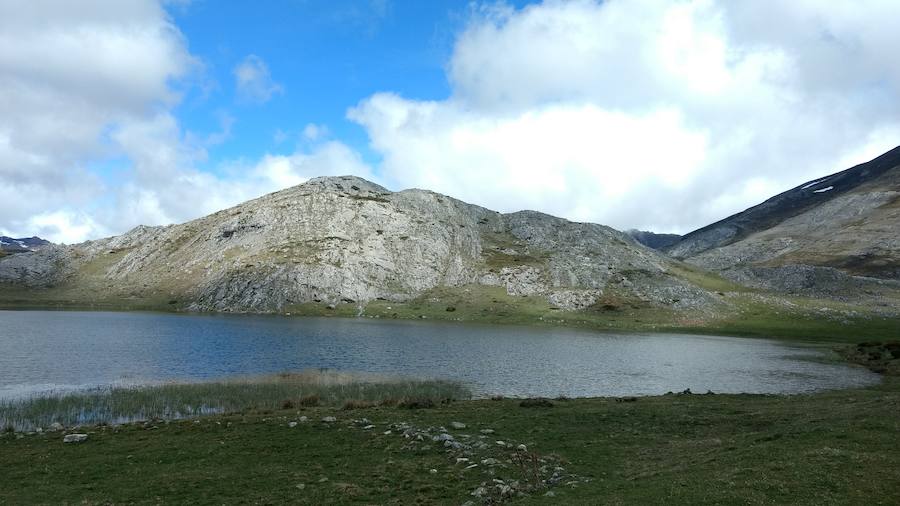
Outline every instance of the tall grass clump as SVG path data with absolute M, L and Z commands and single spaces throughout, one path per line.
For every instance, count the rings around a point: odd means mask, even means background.
M 437 380 L 420 380 L 325 371 L 309 371 L 298 373 L 284 373 L 272 376 L 241 378 L 214 382 L 172 383 L 145 386 L 100 388 L 81 392 L 58 395 L 42 395 L 24 399 L 0 401 L 0 427 L 10 426 L 23 431 L 45 428 L 56 422 L 68 427 L 104 423 L 112 424 L 151 419 L 175 419 L 248 410 L 268 410 L 301 408 L 317 406 L 341 407 L 351 403 L 374 405 L 397 399 L 465 399 L 471 397 L 471 392 L 459 383 Z

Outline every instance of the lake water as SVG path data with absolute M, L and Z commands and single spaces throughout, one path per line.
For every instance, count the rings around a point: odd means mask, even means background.
M 434 322 L 357 319 L 90 312 L 0 311 L 0 398 L 20 397 L 46 391 L 63 391 L 115 384 L 137 384 L 171 380 L 195 380 L 321 368 L 461 380 L 479 395 L 534 396 L 608 396 L 658 394 L 690 388 L 694 392 L 740 393 L 794 393 L 868 385 L 880 381 L 878 376 L 864 369 L 839 364 L 818 362 L 819 351 L 766 340 L 662 334 L 610 334 L 560 328 L 496 326 Z

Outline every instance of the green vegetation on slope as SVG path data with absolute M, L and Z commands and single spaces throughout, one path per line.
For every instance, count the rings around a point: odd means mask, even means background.
M 481 486 L 498 487 L 493 480 L 528 482 L 532 468 L 515 464 L 520 451 L 505 444 L 526 444 L 528 454 L 562 466 L 575 479 L 544 489 L 510 500 L 510 504 L 888 504 L 900 497 L 900 453 L 895 451 L 900 422 L 900 384 L 891 378 L 878 388 L 793 396 L 731 395 L 673 395 L 618 402 L 614 399 L 557 400 L 548 408 L 522 408 L 517 400 L 457 402 L 432 409 L 370 408 L 349 411 L 322 407 L 241 413 L 175 422 L 87 428 L 88 442 L 63 445 L 61 433 L 0 436 L 0 503 L 17 504 L 53 503 L 219 504 L 226 503 L 371 504 L 462 504 L 469 500 L 480 503 L 471 493 Z M 396 427 L 449 427 L 456 420 L 468 427 L 448 430 L 458 441 L 486 441 L 488 448 L 475 453 L 479 459 L 496 458 L 499 464 L 470 467 L 455 450 L 429 440 L 411 444 Z M 321 422 L 325 416 L 337 417 L 336 423 Z M 309 421 L 288 426 L 306 415 Z M 483 429 L 494 431 L 481 439 Z

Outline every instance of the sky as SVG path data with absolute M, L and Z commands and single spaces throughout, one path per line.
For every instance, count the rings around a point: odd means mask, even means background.
M 267 0 L 234 3 L 205 0 L 0 0 L 0 235 L 33 236 L 70 243 L 122 233 L 135 226 L 183 222 L 317 176 L 354 174 L 394 189 L 425 188 L 503 212 L 531 209 L 575 220 L 660 232 L 686 233 L 758 203 L 779 192 L 870 159 L 900 144 L 900 30 L 895 30 L 897 0 L 573 0 L 569 1 Z

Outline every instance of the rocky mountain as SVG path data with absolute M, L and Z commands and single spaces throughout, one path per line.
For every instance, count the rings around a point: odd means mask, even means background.
M 887 285 L 895 286 L 900 277 L 900 146 L 864 164 L 805 183 L 745 211 L 686 235 L 678 242 L 666 249 L 669 254 L 695 265 L 720 272 L 726 277 L 746 285 L 790 292 L 835 296 L 877 290 Z
M 23 238 L 18 239 L 5 236 L 0 236 L 0 250 L 7 253 L 17 253 L 30 251 L 34 251 L 50 244 L 50 242 L 39 237 Z
M 632 229 L 626 231 L 627 234 L 641 244 L 654 249 L 661 250 L 666 248 L 678 242 L 682 236 L 675 234 L 660 234 L 648 231 L 643 231 Z
M 573 222 L 532 211 L 502 214 L 429 191 L 415 189 L 393 192 L 360 178 L 346 176 L 315 179 L 184 224 L 159 227 L 138 227 L 123 235 L 71 246 L 49 246 L 28 254 L 10 256 L 0 260 L 0 283 L 33 294 L 59 293 L 67 299 L 164 300 L 178 308 L 202 311 L 286 311 L 301 304 L 327 306 L 353 304 L 362 308 L 374 301 L 407 301 L 441 286 L 470 294 L 482 287 L 501 287 L 507 296 L 540 299 L 556 309 L 571 310 L 618 304 L 622 301 L 656 307 L 699 310 L 720 304 L 719 297 L 679 275 L 685 265 L 637 243 L 628 235 L 602 225 Z

